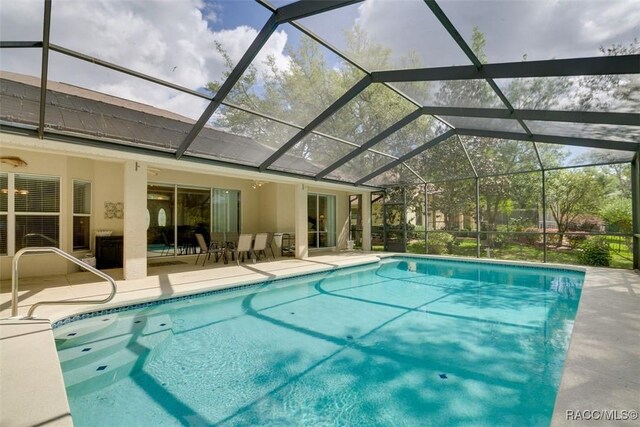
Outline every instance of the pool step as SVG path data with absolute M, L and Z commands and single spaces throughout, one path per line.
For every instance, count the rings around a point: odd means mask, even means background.
M 89 393 L 108 386 L 120 380 L 141 369 L 161 355 L 164 349 L 168 345 L 173 334 L 169 328 L 147 335 L 141 335 L 135 336 L 131 334 L 105 340 L 104 346 L 96 351 L 99 356 L 89 355 L 90 351 L 82 355 L 81 346 L 71 349 L 76 357 L 68 357 L 63 364 L 63 373 L 65 385 L 69 393 L 76 395 Z M 73 354 L 70 350 L 65 356 Z
M 65 347 L 74 342 L 85 342 L 90 341 L 91 337 L 96 336 L 105 332 L 114 326 L 117 322 L 117 315 L 114 315 L 106 317 L 99 317 L 87 319 L 81 322 L 73 322 L 58 328 L 54 331 L 57 349 L 60 349 Z
M 131 334 L 113 337 L 66 348 L 58 351 L 58 356 L 63 370 L 70 370 L 83 365 L 88 364 L 105 356 L 126 348 L 128 343 L 132 340 L 133 335 Z
M 116 314 L 106 316 L 102 316 L 68 324 L 60 328 L 55 330 L 56 346 L 59 351 L 65 349 L 102 340 L 104 336 L 113 337 L 131 334 L 139 334 L 146 335 L 171 328 L 171 318 L 167 314 L 132 316 L 126 316 L 122 317 Z

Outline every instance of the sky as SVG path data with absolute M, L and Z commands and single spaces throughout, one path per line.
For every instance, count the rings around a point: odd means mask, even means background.
M 235 62 L 240 58 L 269 17 L 269 11 L 252 0 L 55 0 L 52 9 L 51 42 L 163 79 L 194 89 L 202 88 L 207 82 L 220 79 L 224 70 L 224 58 L 215 50 L 215 43 L 220 43 Z M 474 25 L 484 32 L 487 40 L 486 52 L 490 62 L 520 61 L 525 53 L 528 60 L 593 56 L 599 56 L 598 48 L 616 43 L 627 44 L 640 35 L 640 0 L 439 0 L 439 4 L 469 44 Z M 396 64 L 401 64 L 402 58 L 412 51 L 421 67 L 470 64 L 467 59 L 421 0 L 368 0 L 361 3 L 335 10 L 323 15 L 304 19 L 300 22 L 339 48 L 345 48 L 344 33 L 357 25 L 362 26 L 373 40 L 393 50 Z M 206 100 L 158 87 L 131 77 L 58 54 L 51 54 L 49 78 L 149 104 L 193 118 L 198 118 L 207 104 Z M 39 40 L 42 36 L 43 0 L 0 0 L 0 36 L 2 40 Z M 256 61 L 258 67 L 267 55 L 272 55 L 280 68 L 286 70 L 290 65 L 285 47 L 297 41 L 296 31 L 290 26 L 281 26 L 271 37 Z M 39 76 L 40 60 L 37 51 L 3 49 L 0 58 L 0 69 Z

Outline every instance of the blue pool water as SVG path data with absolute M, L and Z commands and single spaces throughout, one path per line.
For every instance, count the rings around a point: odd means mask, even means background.
M 218 425 L 222 426 L 317 425 L 337 426 L 508 425 L 549 425 L 584 277 L 580 272 L 408 258 L 391 258 L 380 263 L 285 280 L 74 321 L 54 329 L 73 418 L 76 426 L 101 426 Z

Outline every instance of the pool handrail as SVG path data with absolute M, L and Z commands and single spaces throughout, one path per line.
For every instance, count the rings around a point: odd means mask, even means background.
M 115 297 L 117 290 L 115 279 L 83 261 L 56 247 L 26 247 L 16 252 L 12 261 L 12 293 L 11 316 L 15 318 L 18 316 L 18 264 L 21 256 L 26 253 L 45 253 L 47 252 L 54 253 L 74 263 L 84 269 L 102 278 L 110 283 L 112 288 L 110 294 L 106 298 L 99 300 L 68 300 L 46 301 L 40 301 L 33 304 L 28 311 L 26 318 L 32 318 L 34 310 L 41 305 L 72 305 L 95 304 L 103 304 L 109 302 Z

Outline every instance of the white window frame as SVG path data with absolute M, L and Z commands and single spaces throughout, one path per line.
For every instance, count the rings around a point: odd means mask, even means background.
M 77 179 L 73 178 L 72 181 L 72 193 L 71 202 L 72 221 L 70 233 L 71 233 L 71 239 L 70 239 L 72 251 L 83 251 L 92 250 L 92 246 L 91 232 L 89 238 L 88 247 L 75 249 L 73 242 L 73 237 L 74 219 L 77 217 L 89 217 L 90 231 L 93 220 L 92 222 L 93 200 L 93 185 L 91 181 L 81 179 Z M 89 214 L 79 214 L 75 213 L 75 184 L 76 182 L 89 184 L 90 197 L 89 204 Z

